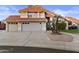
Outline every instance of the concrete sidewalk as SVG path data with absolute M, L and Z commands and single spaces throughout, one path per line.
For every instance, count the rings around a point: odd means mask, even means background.
M 72 37 L 75 39 L 71 42 L 66 42 L 58 41 L 54 41 L 50 40 L 46 32 L 9 32 L 1 31 L 0 34 L 0 45 L 3 46 L 26 46 L 39 47 L 52 48 L 66 50 L 75 51 L 79 52 L 79 35 L 77 34 L 63 33 L 65 34 L 74 36 Z
M 73 41 L 71 42 L 65 42 L 65 46 L 64 44 L 65 47 L 65 50 L 78 51 L 79 53 L 79 34 L 74 34 L 66 33 L 62 32 L 65 34 L 73 36 Z

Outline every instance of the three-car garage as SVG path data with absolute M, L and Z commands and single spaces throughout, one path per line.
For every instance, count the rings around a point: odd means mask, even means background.
M 23 22 L 25 23 L 19 23 L 21 24 L 15 23 L 9 23 L 8 26 L 8 31 L 11 32 L 19 31 L 19 30 L 23 32 L 28 31 L 45 31 L 46 29 L 46 24 L 44 23 L 27 23 Z

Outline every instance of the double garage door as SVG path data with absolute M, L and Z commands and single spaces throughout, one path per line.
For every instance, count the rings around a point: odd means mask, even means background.
M 22 24 L 21 29 L 21 31 L 41 31 L 42 29 L 42 24 L 38 23 L 32 23 L 28 24 Z M 9 24 L 9 31 L 18 31 L 18 24 Z
M 39 23 L 32 23 L 28 24 L 23 24 L 22 27 L 22 31 L 41 31 L 42 29 L 42 25 Z

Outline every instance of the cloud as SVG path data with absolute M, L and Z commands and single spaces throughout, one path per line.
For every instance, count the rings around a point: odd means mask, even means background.
M 16 7 L 9 5 L 11 6 L 5 5 L 7 6 L 3 5 L 1 6 L 0 7 L 0 20 L 2 20 L 11 15 L 18 15 L 18 12 Z
M 19 14 L 16 12 L 18 12 L 16 8 L 13 6 L 0 6 L 0 15 L 12 15 L 16 14 L 14 15 Z
M 54 10 L 54 12 L 60 15 L 65 16 L 73 16 L 79 18 L 79 7 L 73 7 L 73 8 L 66 10 L 58 9 Z

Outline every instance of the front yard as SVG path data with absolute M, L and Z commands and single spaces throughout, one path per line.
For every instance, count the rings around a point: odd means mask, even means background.
M 73 29 L 71 30 L 62 30 L 63 32 L 72 33 L 79 33 L 79 30 Z
M 52 34 L 52 31 L 47 31 L 47 34 L 50 39 L 50 40 L 54 41 L 58 41 L 67 42 L 72 42 L 73 41 L 73 37 L 71 35 L 67 35 L 63 33 L 60 34 L 62 35 L 56 34 Z

